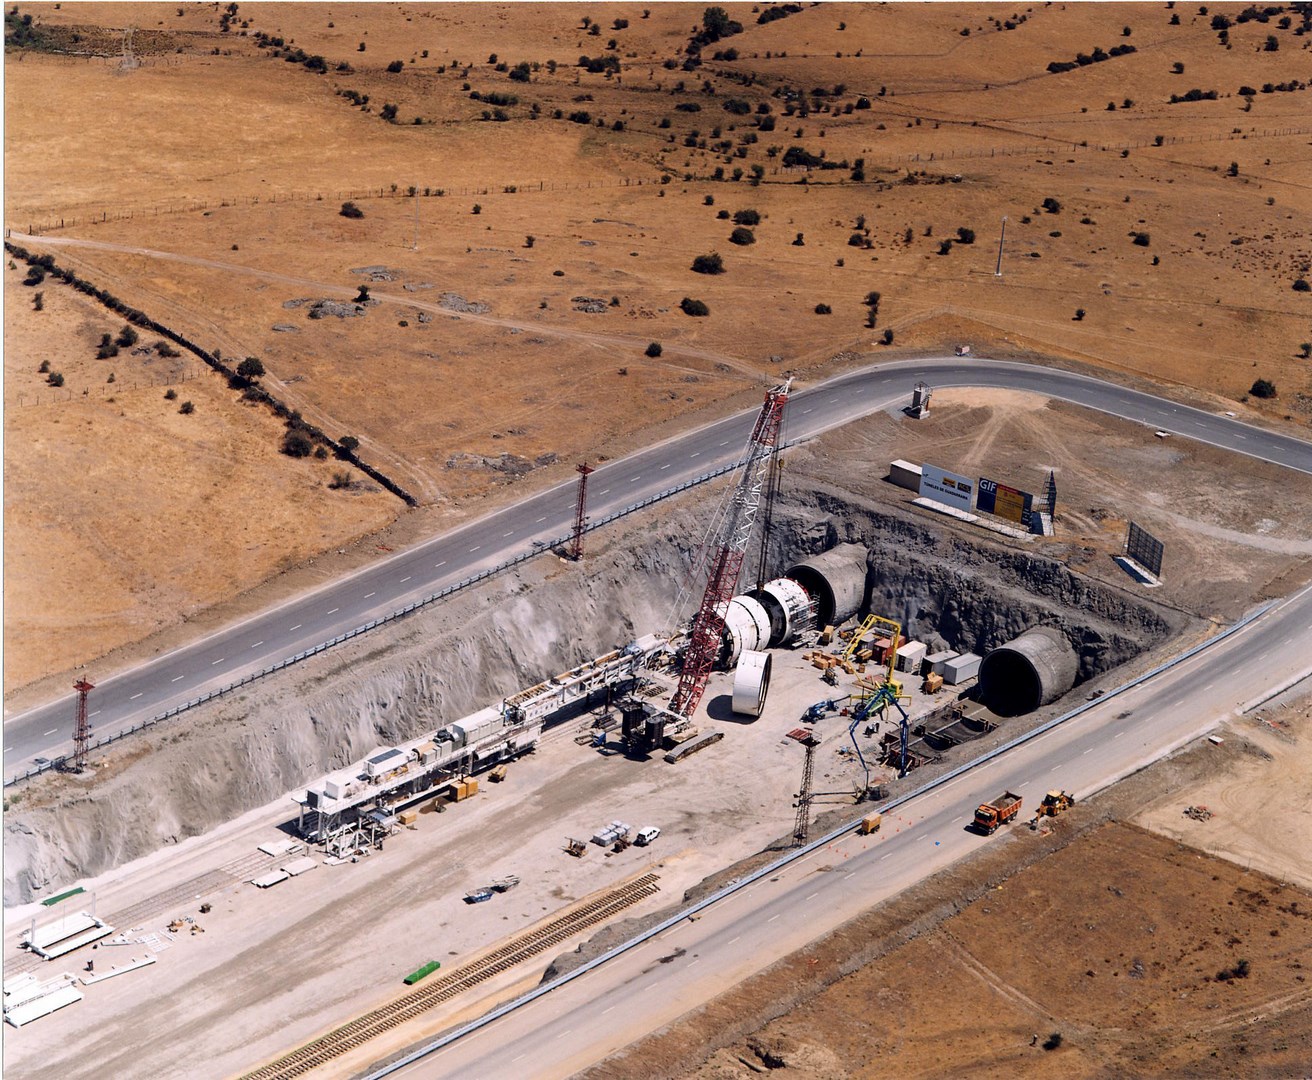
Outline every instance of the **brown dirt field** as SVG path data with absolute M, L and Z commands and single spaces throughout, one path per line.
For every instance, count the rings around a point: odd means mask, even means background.
M 1311 336 L 1312 300 L 1290 288 L 1312 261 L 1305 90 L 1256 95 L 1247 113 L 1237 87 L 1307 79 L 1303 39 L 1273 23 L 1235 25 L 1227 51 L 1202 18 L 1129 4 L 1039 7 L 1006 31 L 1013 10 L 987 5 L 823 6 L 760 26 L 746 5 L 732 7 L 745 32 L 704 50 L 701 68 L 677 70 L 698 5 L 612 6 L 590 13 L 603 29 L 593 37 L 563 5 L 243 5 L 230 33 L 220 34 L 217 9 L 203 5 L 44 4 L 21 8 L 92 56 L 11 51 L 6 68 L 6 221 L 142 251 L 37 247 L 170 326 L 230 356 L 259 355 L 269 365 L 269 386 L 331 433 L 359 436 L 367 457 L 441 515 L 510 494 L 504 477 L 461 455 L 561 460 L 609 455 L 751 399 L 762 380 L 793 368 L 814 379 L 857 362 L 972 342 L 979 353 L 1063 359 L 1236 404 L 1258 376 L 1276 382 L 1278 398 L 1250 404 L 1260 421 L 1306 428 L 1312 412 L 1312 371 L 1297 346 Z M 325 491 L 311 504 L 323 536 L 299 535 L 228 580 L 242 594 L 284 567 L 399 515 L 381 503 L 366 523 L 349 501 Z M 91 492 L 73 485 L 29 523 L 10 512 L 11 543 L 43 546 L 56 566 L 75 558 L 72 522 Z M 367 265 L 398 271 L 370 288 L 382 302 L 361 319 L 309 321 L 288 299 L 353 296 Z M 85 622 L 106 628 L 83 652 L 135 638 L 150 621 L 123 610 L 112 589 Z M 866 164 L 866 182 L 851 183 L 849 169 L 783 172 L 782 152 L 790 146 Z M 108 527 L 115 553 L 152 548 L 149 520 L 125 514 Z M 327 58 L 322 76 L 256 46 L 257 31 Z M 1047 62 L 1126 42 L 1138 52 L 1049 76 Z M 735 247 L 720 213 L 752 208 L 762 215 L 753 246 Z M 578 69 L 579 54 L 604 55 L 613 36 L 623 70 L 613 79 Z M 118 75 L 119 27 L 137 26 L 143 66 Z M 489 309 L 457 320 L 433 308 L 447 289 Z M 8 440 L 12 469 L 39 471 L 31 438 Z M 504 124 L 481 119 L 491 92 L 517 95 Z M 690 272 L 693 257 L 716 250 L 728 271 L 714 278 Z M 992 275 L 998 219 L 1009 216 L 1004 277 Z M 876 330 L 865 328 L 862 298 L 873 288 L 884 293 Z M 1194 85 L 1221 92 L 1218 101 L 1166 104 Z M 487 61 L 540 63 L 523 84 Z M 202 566 L 182 592 L 219 601 Z M 683 296 L 704 299 L 712 314 L 695 320 L 677 310 Z M 976 230 L 977 242 L 936 253 L 959 227 Z M 569 471 L 541 465 L 522 484 L 552 483 Z M 367 216 L 352 222 L 336 213 L 343 199 L 356 198 Z M 760 187 L 730 177 L 757 164 L 765 170 Z M 25 348 L 23 324 L 10 314 L 5 336 Z M 598 314 L 574 310 L 580 295 L 608 302 Z M 69 361 L 69 386 L 100 383 Z M 32 596 L 55 592 L 56 577 L 33 578 Z M 434 515 L 409 515 L 412 533 L 436 527 Z M 9 601 L 18 620 L 35 618 L 20 594 Z M 336 92 L 369 94 L 366 112 Z M 734 97 L 749 103 L 747 116 L 723 110 Z M 642 356 L 649 341 L 665 346 L 658 361 Z M 1038 209 L 1049 195 L 1063 204 L 1057 215 Z M 51 649 L 32 675 L 56 670 Z M 886 327 L 896 335 L 892 348 L 874 345 Z M 78 428 L 77 454 L 97 446 Z M 758 132 L 763 106 L 777 126 Z M 1281 49 L 1256 51 L 1271 32 Z M 728 44 L 740 59 L 712 60 Z M 400 123 L 379 118 L 390 101 Z
M 52 670 L 89 662 L 110 648 L 168 627 L 323 549 L 379 528 L 395 513 L 396 499 L 360 475 L 350 490 L 328 491 L 335 462 L 293 461 L 276 452 L 281 425 L 265 410 L 251 408 L 192 360 L 130 355 L 128 348 L 111 360 L 93 359 L 100 335 L 123 326 L 92 301 L 66 288 L 45 288 L 45 311 L 34 312 L 20 271 L 5 271 L 12 301 L 7 307 L 5 353 L 5 683 L 18 686 Z M 65 374 L 68 388 L 89 383 L 90 395 L 52 404 L 18 405 L 46 387 L 37 369 L 43 358 Z M 178 413 L 184 399 L 194 402 L 194 414 Z M 167 387 L 177 389 L 176 401 L 163 398 Z M 154 343 L 147 335 L 136 348 Z
M 1127 823 L 1143 801 L 1164 790 L 1178 793 L 1248 782 L 1275 787 L 1269 805 L 1293 806 L 1304 794 L 1296 775 L 1308 741 L 1305 697 L 1273 762 L 1263 762 L 1251 728 L 1230 731 L 1226 746 L 1196 745 L 1068 811 L 1047 835 L 1022 832 L 856 920 L 688 1017 L 586 1073 L 589 1077 L 685 1076 L 692 1080 L 726 1080 L 764 1071 L 816 1080 L 883 1076 L 1053 1076 L 1286 1077 L 1300 1075 L 1312 1052 L 1308 966 L 1312 959 L 1312 895 L 1283 872 L 1274 877 Z M 1253 832 L 1244 849 L 1258 866 L 1262 855 L 1290 866 L 1283 836 Z M 1250 964 L 1247 978 L 1217 980 L 1243 960 Z M 1044 1049 L 1053 1032 L 1061 1034 L 1060 1047 Z

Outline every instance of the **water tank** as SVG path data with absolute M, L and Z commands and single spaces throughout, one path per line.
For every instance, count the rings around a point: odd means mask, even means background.
M 1025 632 L 1012 641 L 990 652 L 983 658 L 979 672 L 980 699 L 993 711 L 1004 716 L 1020 715 L 1057 700 L 1073 687 L 1078 671 L 1078 657 L 1064 633 L 1052 627 L 1036 627 Z
M 811 628 L 814 619 L 811 598 L 803 587 L 790 578 L 777 578 L 766 583 L 761 589 L 753 591 L 750 596 L 759 602 L 768 614 L 771 626 L 769 643 L 770 647 L 781 647 L 789 644 L 802 633 Z
M 757 717 L 761 716 L 768 690 L 772 663 L 772 656 L 767 652 L 747 650 L 742 653 L 735 673 L 732 697 L 732 709 L 734 713 Z
M 819 626 L 838 625 L 852 616 L 859 610 L 865 593 L 867 550 L 863 545 L 845 543 L 794 565 L 785 575 L 800 585 L 815 602 L 816 619 Z
M 722 613 L 725 624 L 723 658 L 724 666 L 731 667 L 745 650 L 759 650 L 768 646 L 771 635 L 771 620 L 762 604 L 749 596 L 734 596 Z

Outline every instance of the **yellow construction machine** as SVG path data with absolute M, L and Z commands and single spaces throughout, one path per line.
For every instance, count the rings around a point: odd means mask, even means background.
M 1063 790 L 1050 790 L 1045 795 L 1041 803 L 1035 811 L 1030 823 L 1031 829 L 1037 829 L 1040 818 L 1049 817 L 1055 817 L 1077 803 L 1075 796 Z

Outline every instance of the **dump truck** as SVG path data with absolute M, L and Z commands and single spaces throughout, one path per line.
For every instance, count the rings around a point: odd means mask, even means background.
M 1037 824 L 1040 818 L 1056 816 L 1075 804 L 1076 800 L 1075 796 L 1063 790 L 1051 790 L 1046 793 L 1040 805 L 1035 811 L 1030 823 L 1032 828 L 1037 828 Z
M 992 835 L 998 827 L 1015 819 L 1021 807 L 1022 799 L 1020 795 L 1010 791 L 1006 791 L 990 802 L 981 803 L 974 814 L 974 825 L 978 831 L 987 835 Z

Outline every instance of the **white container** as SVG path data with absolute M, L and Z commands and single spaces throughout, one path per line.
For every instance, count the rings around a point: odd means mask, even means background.
M 973 653 L 964 653 L 946 662 L 942 673 L 946 684 L 955 685 L 978 676 L 981 661 L 981 657 Z
M 922 661 L 927 651 L 927 646 L 923 643 L 916 641 L 909 641 L 901 646 L 897 651 L 895 666 L 897 670 L 914 674 L 919 672 Z

